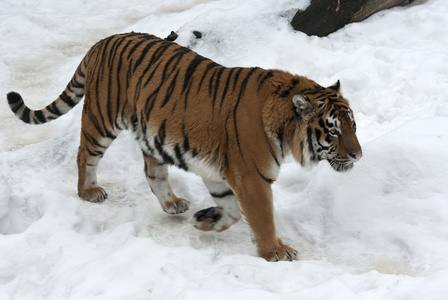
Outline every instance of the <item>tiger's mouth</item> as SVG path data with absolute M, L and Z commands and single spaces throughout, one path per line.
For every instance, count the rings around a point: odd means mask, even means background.
M 336 171 L 341 172 L 345 172 L 350 170 L 353 168 L 354 164 L 352 161 L 343 161 L 335 159 L 328 159 L 328 163 L 329 162 L 331 167 Z

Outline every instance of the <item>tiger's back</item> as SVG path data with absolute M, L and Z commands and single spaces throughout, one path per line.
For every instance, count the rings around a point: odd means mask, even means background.
M 85 89 L 86 93 L 85 107 L 96 109 L 86 114 L 91 118 L 84 126 L 97 126 L 96 130 L 106 137 L 116 135 L 116 130 L 131 129 L 137 134 L 137 138 L 145 152 L 163 162 L 176 165 L 188 171 L 187 161 L 200 155 L 201 159 L 217 166 L 224 162 L 226 153 L 226 127 L 234 126 L 234 108 L 243 97 L 250 78 L 264 72 L 255 68 L 226 68 L 185 48 L 174 43 L 163 40 L 151 35 L 134 33 L 109 37 L 95 45 L 88 54 Z M 92 114 L 103 115 L 98 123 L 90 122 L 96 117 Z
M 15 114 L 27 123 L 40 124 L 56 118 L 67 112 L 86 95 L 82 114 L 81 139 L 78 154 L 78 191 L 81 198 L 94 202 L 104 201 L 108 194 L 97 184 L 96 169 L 101 158 L 121 130 L 132 130 L 142 150 L 145 165 L 144 172 L 153 192 L 166 212 L 172 214 L 184 213 L 189 207 L 189 201 L 176 197 L 168 181 L 168 164 L 201 175 L 217 206 L 199 211 L 192 217 L 195 227 L 202 230 L 223 231 L 238 221 L 242 210 L 257 240 L 259 255 L 269 260 L 292 260 L 298 254 L 277 237 L 273 218 L 271 183 L 276 180 L 283 157 L 290 152 L 302 165 L 327 159 L 343 171 L 349 169 L 362 154 L 354 132 L 352 113 L 347 102 L 339 93 L 339 85 L 325 89 L 307 78 L 278 70 L 266 70 L 259 68 L 227 68 L 184 47 L 148 34 L 130 33 L 111 36 L 95 44 L 87 53 L 63 93 L 44 109 L 33 111 L 28 108 L 19 94 L 12 92 L 8 95 L 8 101 Z M 337 128 L 344 138 L 337 140 L 330 127 Z M 341 140 L 347 145 L 339 147 Z M 344 116 L 338 120 L 339 113 Z

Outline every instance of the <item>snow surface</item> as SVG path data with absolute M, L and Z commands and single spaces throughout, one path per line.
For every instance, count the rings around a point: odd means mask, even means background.
M 350 100 L 358 125 L 358 136 L 365 155 L 350 173 L 336 174 L 325 161 L 311 170 L 304 170 L 289 157 L 282 168 L 278 181 L 273 185 L 277 229 L 280 237 L 300 252 L 300 261 L 269 263 L 257 257 L 246 223 L 240 222 L 221 234 L 199 232 L 187 222 L 195 211 L 214 205 L 200 178 L 175 168 L 170 168 L 172 185 L 178 195 L 190 200 L 192 209 L 183 215 L 171 216 L 164 213 L 146 183 L 140 150 L 130 133 L 122 133 L 107 152 L 99 167 L 99 180 L 109 193 L 109 199 L 99 205 L 79 200 L 76 190 L 77 173 L 76 154 L 79 140 L 81 104 L 64 117 L 43 126 L 30 126 L 22 123 L 10 112 L 5 97 L 0 107 L 0 299 L 403 299 L 448 299 L 448 5 L 446 0 L 414 1 L 411 5 L 381 12 L 360 23 L 349 25 L 326 38 L 309 37 L 290 28 L 288 21 L 297 9 L 306 7 L 309 1 L 214 0 L 117 1 L 2 0 L 0 4 L 0 95 L 13 90 L 22 93 L 28 105 L 39 110 L 55 99 L 65 87 L 85 53 L 99 39 L 118 32 L 141 31 L 165 37 L 174 29 L 179 35 L 178 42 L 226 66 L 255 66 L 284 69 L 311 78 L 324 85 L 330 85 L 340 78 L 344 95 Z M 202 31 L 203 39 L 195 40 L 192 30 Z

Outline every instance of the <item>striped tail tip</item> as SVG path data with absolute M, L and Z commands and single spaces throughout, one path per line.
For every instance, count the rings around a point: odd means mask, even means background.
M 15 113 L 19 110 L 22 105 L 24 105 L 24 102 L 20 94 L 16 92 L 12 91 L 8 93 L 7 96 L 8 103 L 12 111 Z
M 21 119 L 24 122 L 30 124 L 35 124 L 38 123 L 34 121 L 31 117 L 31 112 L 32 112 L 24 103 L 23 99 L 19 93 L 15 92 L 11 92 L 6 95 L 8 96 L 7 97 L 8 103 L 11 109 L 17 117 Z

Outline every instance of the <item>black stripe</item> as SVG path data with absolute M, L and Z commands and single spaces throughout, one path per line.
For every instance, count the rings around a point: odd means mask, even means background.
M 72 98 L 67 95 L 65 91 L 63 92 L 62 93 L 59 98 L 66 104 L 72 108 L 77 104 Z
M 100 102 L 101 101 L 97 101 L 97 106 L 99 111 L 100 111 L 99 115 L 101 120 L 101 124 L 103 131 L 100 131 L 99 123 L 97 121 L 96 123 L 98 132 L 104 137 L 110 138 L 111 139 L 115 139 L 116 137 L 109 129 L 109 127 L 113 124 L 106 124 L 105 119 L 102 113 L 101 112 L 99 104 Z M 91 116 L 94 118 L 96 118 L 96 116 Z M 107 125 L 111 125 L 109 126 Z
M 234 72 L 235 68 L 233 68 L 228 72 L 227 77 L 226 83 L 225 85 L 221 99 L 220 106 L 220 112 L 222 107 L 222 106 L 224 102 L 225 98 L 226 97 L 230 82 L 231 77 L 233 72 Z
M 118 63 L 116 74 L 117 88 L 117 103 L 118 103 L 121 96 L 121 82 L 120 77 L 122 66 L 123 60 L 123 56 L 126 50 L 132 41 L 130 39 L 124 46 L 121 50 L 118 59 L 117 57 Z M 122 121 L 124 118 L 124 108 L 126 105 L 128 101 L 128 97 L 126 96 L 124 100 L 126 100 L 125 101 L 122 107 L 121 116 Z M 116 110 L 116 114 L 115 127 L 119 127 L 117 123 L 118 123 L 117 117 L 120 113 L 119 112 L 120 107 L 117 104 Z
M 155 105 L 157 95 L 160 89 L 160 87 L 159 85 L 147 98 L 145 104 L 145 116 L 148 121 L 150 116 L 150 115 Z
M 160 60 L 160 59 L 163 55 L 173 44 L 167 43 L 163 45 L 162 45 L 153 52 L 150 60 L 146 69 L 144 70 L 146 70 L 155 63 Z M 170 63 L 174 60 L 169 59 L 165 65 L 161 80 L 163 82 L 171 74 L 173 70 L 168 74 L 167 73 L 168 68 Z M 182 54 L 179 55 L 182 56 Z
M 68 89 L 68 91 L 72 94 L 76 92 L 74 91 L 72 83 L 73 79 L 72 79 L 67 86 L 66 89 Z
M 109 60 L 108 64 L 110 73 L 108 75 L 109 80 L 108 81 L 108 92 L 107 99 L 112 101 L 111 96 L 112 98 L 112 86 L 115 86 L 117 89 L 117 96 L 115 100 L 115 104 L 116 108 L 115 111 L 115 117 L 112 116 L 112 109 L 111 105 L 107 105 L 107 113 L 109 120 L 110 125 L 116 128 L 121 129 L 118 123 L 118 117 L 121 99 L 120 98 L 120 72 L 122 60 L 123 48 L 118 52 L 119 47 L 127 40 L 124 38 L 118 38 L 111 47 L 111 50 L 109 54 Z M 118 81 L 112 84 L 112 75 L 115 63 L 118 62 L 117 69 L 115 71 L 117 75 L 116 80 Z M 129 39 L 126 45 L 129 45 L 130 41 Z
M 196 55 L 191 61 L 189 65 L 186 70 L 183 87 L 181 93 L 183 94 L 185 91 L 190 82 L 193 78 L 193 75 L 196 69 L 200 63 L 207 59 L 199 55 Z
M 187 49 L 188 51 L 174 51 L 179 52 L 174 55 L 170 57 L 166 63 L 162 60 L 159 61 L 157 65 L 150 74 L 145 82 L 144 87 L 148 84 L 155 74 L 158 69 L 162 64 L 162 62 L 164 62 L 164 66 L 162 74 L 162 79 L 166 78 L 173 72 L 179 68 L 173 67 L 175 68 L 170 68 L 170 64 L 174 63 L 174 66 L 177 66 L 184 55 L 184 54 L 188 52 L 189 50 Z M 152 66 L 153 63 L 149 63 L 147 67 L 144 71 L 142 77 L 146 76 L 146 74 Z M 167 75 L 169 69 L 170 70 L 172 71 L 168 74 Z M 169 46 L 173 46 L 175 44 L 173 44 Z M 156 61 L 153 62 L 156 63 Z
M 162 158 L 163 162 L 164 163 L 172 165 L 175 165 L 174 159 L 170 156 L 164 151 L 162 146 L 158 141 L 156 138 L 155 143 L 156 149 L 159 153 Z
M 319 143 L 321 135 L 321 131 L 316 128 L 315 129 L 315 133 L 316 139 Z
M 101 148 L 106 149 L 108 148 L 102 145 L 95 139 L 90 135 L 83 130 L 81 132 L 82 134 L 89 143 L 94 146 L 98 148 Z
M 104 152 L 99 151 L 95 150 L 90 150 L 88 147 L 84 148 L 88 151 L 89 155 L 95 157 L 100 156 L 102 157 L 104 153 Z
M 336 112 L 336 108 L 333 108 L 330 113 L 329 116 L 334 116 Z
M 326 127 L 324 122 L 322 118 L 320 119 L 319 119 L 318 123 L 320 127 L 324 130 L 324 133 L 327 133 L 328 131 L 327 127 Z M 334 126 L 330 126 L 328 127 L 332 127 Z
M 109 68 L 110 72 L 107 76 L 108 77 L 107 86 L 107 95 L 103 95 L 104 98 L 108 100 L 107 101 L 112 103 L 113 102 L 111 98 L 112 94 L 112 85 L 113 87 L 112 81 L 112 77 L 113 67 L 110 66 Z M 112 127 L 115 122 L 114 119 L 112 115 L 112 104 L 109 104 L 109 102 L 106 106 L 107 121 Z M 119 107 L 120 103 L 119 99 L 116 99 L 119 101 L 113 104 L 117 106 L 115 107 Z
M 212 111 L 214 111 L 215 102 L 216 100 L 217 94 L 219 87 L 221 79 L 222 74 L 225 69 L 226 68 L 220 68 L 216 75 L 214 89 L 214 93 L 212 101 L 213 101 L 212 106 Z
M 272 71 L 268 71 L 265 75 L 261 80 L 259 80 L 258 88 L 258 92 L 260 90 L 266 80 L 272 77 L 273 77 L 273 73 Z M 260 77 L 262 74 L 264 73 L 260 74 Z
M 184 138 L 183 148 L 185 152 L 189 151 L 190 150 L 189 139 L 188 135 L 185 135 Z
M 288 90 L 284 90 L 279 96 L 282 98 L 284 98 L 289 97 L 291 92 L 293 88 L 291 86 Z
M 142 40 L 138 42 L 137 42 L 130 50 L 128 54 L 127 59 L 128 60 L 132 57 L 134 53 L 145 41 L 146 40 Z
M 223 198 L 229 196 L 234 195 L 233 191 L 232 190 L 228 190 L 220 193 L 214 192 L 210 192 L 210 195 L 215 198 Z
M 101 112 L 103 111 L 100 99 L 110 96 L 108 95 L 104 95 L 100 96 L 100 83 L 103 85 L 104 78 L 108 78 L 108 91 L 110 90 L 111 78 L 109 69 L 106 63 L 107 58 L 110 53 L 110 49 L 109 44 L 116 38 L 125 38 L 125 36 L 111 36 L 113 37 L 104 40 L 102 52 L 98 54 L 96 62 L 100 71 L 96 75 L 96 81 L 92 80 L 96 85 L 94 100 L 97 110 L 99 114 L 95 116 L 91 115 L 90 118 L 96 127 L 99 133 L 103 136 L 111 139 L 115 139 L 116 137 L 109 129 L 113 129 L 112 119 L 107 125 L 105 118 Z M 102 129 L 103 130 L 99 129 L 101 124 Z M 106 98 L 105 100 L 111 100 Z M 99 115 L 99 120 L 97 120 Z M 100 121 L 100 123 L 97 122 Z
M 163 68 L 161 83 L 162 84 L 164 80 L 170 76 L 174 71 L 179 70 L 179 68 L 177 68 L 177 66 L 183 57 L 189 51 L 178 51 L 174 50 L 179 53 L 174 54 L 176 55 L 171 56 L 165 64 Z M 151 77 L 154 75 L 155 69 L 151 75 Z M 159 63 L 157 66 L 158 67 L 162 61 L 161 59 Z M 168 46 L 172 46 L 175 44 L 171 44 Z M 146 87 L 146 85 L 149 79 L 148 79 L 145 84 Z M 171 67 L 171 65 L 172 64 L 175 66 Z M 156 62 L 155 60 L 154 63 Z
M 165 142 L 166 134 L 166 120 L 167 122 L 166 118 L 162 123 L 159 129 L 158 135 L 154 138 L 154 142 L 156 149 L 159 153 L 162 158 L 163 162 L 166 163 L 173 165 L 175 164 L 174 160 L 169 154 L 164 151 L 163 146 Z
M 95 86 L 95 95 L 92 95 L 92 99 L 90 99 L 90 105 L 96 104 L 96 111 L 100 113 L 94 116 L 90 109 L 84 111 L 88 111 L 90 119 L 95 126 L 98 133 L 104 137 L 109 135 L 108 134 L 103 114 L 102 113 L 102 108 L 99 100 L 103 97 L 100 97 L 100 82 L 105 78 L 105 74 L 106 70 L 109 74 L 109 70 L 106 64 L 106 58 L 109 49 L 108 46 L 113 37 L 105 39 L 101 46 L 102 46 L 101 52 L 98 48 L 99 53 L 95 62 L 98 66 L 93 69 L 101 71 L 96 72 L 94 80 L 92 77 L 92 82 Z M 102 95 L 105 96 L 107 97 L 107 95 Z
M 319 94 L 322 93 L 323 88 L 322 87 L 318 87 L 313 90 L 306 91 L 306 94 L 313 95 Z
M 175 154 L 177 159 L 179 163 L 177 166 L 182 169 L 186 171 L 188 171 L 188 170 L 184 157 L 178 144 L 176 144 L 174 148 Z
M 233 88 L 234 91 L 237 85 L 238 80 L 241 73 L 244 69 L 245 68 L 238 68 L 238 69 L 235 75 L 233 85 L 234 83 Z
M 159 61 L 159 60 L 168 48 L 169 48 L 174 45 L 173 44 L 167 43 L 162 40 L 158 40 L 148 44 L 143 51 L 145 55 L 151 46 L 155 44 L 160 44 L 160 46 L 156 50 L 152 52 L 151 57 L 142 75 L 143 76 L 145 75 L 155 62 Z M 166 76 L 166 71 L 167 67 L 165 65 L 165 70 L 163 74 L 162 81 L 165 80 Z M 170 62 L 171 64 L 171 59 L 167 61 L 167 66 Z M 136 62 L 139 64 L 141 63 L 140 59 Z M 134 71 L 136 70 L 137 64 L 134 67 Z M 144 55 L 142 53 L 141 59 L 143 59 Z
M 325 125 L 326 124 L 328 128 L 332 128 L 335 127 L 334 124 L 330 123 L 327 118 L 325 121 Z
M 41 110 L 39 110 L 34 112 L 34 116 L 35 116 L 39 123 L 43 123 L 47 122 L 47 121 L 43 114 Z
M 316 160 L 316 157 L 314 151 L 312 137 L 312 131 L 311 127 L 308 127 L 307 130 L 307 139 L 309 152 L 310 152 L 312 156 L 311 155 L 311 160 L 314 161 Z
M 75 76 L 71 79 L 70 86 L 78 89 L 82 88 L 82 89 L 84 88 L 84 84 L 77 81 L 75 77 Z M 84 76 L 81 77 L 85 78 Z M 80 76 L 82 75 L 77 75 Z
M 185 94 L 184 101 L 184 109 L 186 109 L 188 105 L 187 106 L 188 102 L 188 98 L 192 85 L 193 85 L 193 81 L 191 81 L 188 85 L 188 87 Z
M 217 72 L 218 72 L 218 69 L 215 69 L 212 75 L 209 80 L 208 93 L 210 98 L 211 96 L 212 98 L 212 94 L 213 90 L 212 91 L 214 78 L 215 77 Z
M 106 77 L 105 72 L 107 72 L 107 74 L 110 72 L 107 64 L 106 63 L 107 58 L 110 53 L 110 49 L 109 44 L 117 37 L 115 36 L 111 36 L 113 37 L 104 40 L 102 52 L 101 52 L 98 57 L 102 60 L 99 63 L 100 68 L 101 72 L 100 71 L 98 75 L 100 78 L 104 78 Z
M 49 104 L 45 109 L 51 113 L 52 114 L 56 116 L 61 116 L 62 114 L 62 113 L 57 106 L 56 102 L 52 102 L 54 103 Z
M 164 100 L 163 101 L 161 105 L 161 109 L 162 108 L 167 104 L 171 97 L 175 89 L 176 84 L 178 75 L 179 75 L 179 70 L 177 70 L 176 74 L 175 74 L 173 79 L 172 79 L 170 84 L 167 89 Z
M 229 133 L 228 126 L 230 115 L 229 113 L 226 118 L 224 126 L 225 130 L 225 145 L 229 145 Z
M 233 118 L 235 131 L 236 141 L 237 139 L 237 144 L 240 154 L 244 161 L 244 158 L 241 147 L 240 142 L 238 130 L 237 121 L 237 116 L 236 116 L 239 105 L 240 102 L 244 93 L 249 79 L 252 75 L 258 68 L 251 68 L 249 72 L 244 79 L 241 84 L 239 95 L 233 111 Z
M 282 158 L 284 158 L 283 140 L 284 138 L 284 128 L 279 128 L 277 134 L 277 139 L 278 139 L 281 151 Z
M 125 38 L 117 38 L 110 48 L 112 49 L 109 52 L 109 58 L 108 65 L 110 70 L 111 68 L 112 64 L 113 66 L 114 59 L 113 59 L 116 55 L 116 53 L 121 44 L 125 41 Z
M 151 74 L 148 75 L 145 82 L 143 86 L 143 89 L 147 86 L 152 79 L 154 75 L 155 75 L 159 68 L 162 64 L 162 61 L 159 61 L 158 63 L 153 69 L 151 73 Z M 143 73 L 139 80 L 139 83 L 141 83 L 141 82 L 146 75 L 146 73 L 147 72 Z M 151 66 L 152 65 L 148 65 L 147 69 L 149 70 Z M 146 69 L 144 70 L 146 71 Z
M 305 152 L 303 152 L 304 146 L 304 142 L 302 139 L 300 142 L 300 148 L 301 158 L 301 162 L 300 162 L 303 166 L 304 161 L 304 157 L 303 153 Z
M 98 119 L 97 116 L 93 115 L 91 110 L 88 110 L 84 109 L 84 112 L 87 112 L 87 116 L 89 117 L 91 123 L 92 123 L 99 134 L 104 137 L 108 136 L 107 132 L 102 130 Z
M 106 129 L 105 132 L 106 130 L 106 137 L 110 139 L 115 139 L 116 137 L 116 135 L 115 135 L 110 131 Z
M 204 81 L 206 76 L 210 69 L 211 69 L 218 66 L 218 64 L 211 62 L 207 65 L 207 66 L 203 73 L 200 81 L 198 87 L 197 92 L 198 94 L 201 89 L 203 82 Z M 210 94 L 211 94 L 210 90 L 209 93 Z
M 315 151 L 318 153 L 322 152 L 324 150 L 326 151 L 330 149 L 332 147 L 327 147 L 322 145 L 322 144 L 318 142 L 318 143 L 320 147 Z
M 188 134 L 185 133 L 185 124 L 182 124 L 182 133 L 184 138 L 183 145 L 183 150 L 184 152 L 188 152 L 190 150 L 190 146 Z
M 150 48 L 155 45 L 159 41 L 153 41 L 151 42 L 146 44 L 144 48 L 142 50 L 139 57 L 138 58 L 135 62 L 132 72 L 135 72 L 138 67 L 140 66 L 147 54 Z
M 157 136 L 162 146 L 164 144 L 166 136 L 166 124 L 167 120 L 165 118 L 162 123 L 160 127 L 159 128 L 158 136 Z
M 20 119 L 26 123 L 30 123 L 30 114 L 31 110 L 27 107 L 26 106 L 20 118 Z
M 300 82 L 299 78 L 293 78 L 291 81 L 292 86 L 294 87 L 300 83 Z
M 266 137 L 267 146 L 268 144 L 268 149 L 271 155 L 274 159 L 274 160 L 278 167 L 279 165 L 280 167 L 280 162 L 278 161 L 277 156 L 268 139 L 266 135 L 265 137 Z
M 143 111 L 141 111 L 140 114 L 140 120 L 141 132 L 142 136 L 140 136 L 140 140 L 145 142 L 146 149 L 150 152 L 150 155 L 151 157 L 154 152 L 154 150 L 151 146 L 148 138 L 147 137 L 147 125 L 145 119 L 145 115 Z
M 257 166 L 256 168 L 257 172 L 261 178 L 270 184 L 271 184 L 275 181 L 274 180 L 267 177 L 262 174 L 258 168 Z

